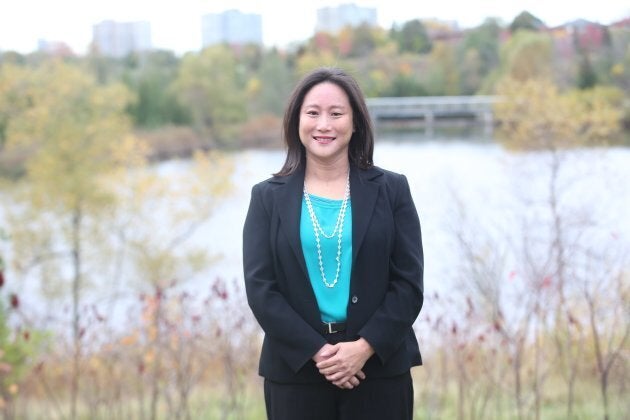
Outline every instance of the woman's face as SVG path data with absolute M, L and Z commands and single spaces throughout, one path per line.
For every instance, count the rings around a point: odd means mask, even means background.
M 299 130 L 300 139 L 306 150 L 306 159 L 314 159 L 329 163 L 344 159 L 347 161 L 349 143 L 353 133 L 353 112 L 347 95 L 342 88 L 331 82 L 323 82 L 314 86 L 306 94 L 300 111 Z

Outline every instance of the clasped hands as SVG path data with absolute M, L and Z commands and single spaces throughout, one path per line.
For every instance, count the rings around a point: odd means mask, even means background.
M 363 338 L 359 338 L 358 340 L 350 342 L 341 342 L 333 345 L 329 344 L 325 344 L 312 358 L 314 360 L 319 371 L 329 381 L 340 388 L 347 389 L 351 389 L 359 385 L 361 380 L 365 379 L 365 375 L 362 370 L 365 363 L 374 353 L 374 351 L 370 344 Z

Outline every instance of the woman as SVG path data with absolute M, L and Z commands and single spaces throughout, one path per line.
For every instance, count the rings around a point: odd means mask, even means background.
M 356 81 L 341 69 L 319 68 L 306 75 L 294 89 L 284 116 L 283 135 L 288 148 L 285 164 L 273 177 L 254 186 L 244 228 L 243 242 L 244 276 L 248 302 L 265 334 L 258 373 L 265 378 L 264 389 L 268 419 L 412 419 L 413 391 L 410 368 L 422 363 L 417 341 L 412 328 L 423 304 L 423 255 L 419 220 L 406 178 L 373 165 L 373 130 L 363 95 Z

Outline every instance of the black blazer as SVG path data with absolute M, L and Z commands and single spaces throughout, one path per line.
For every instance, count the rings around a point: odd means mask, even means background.
M 386 377 L 404 373 L 412 366 L 422 364 L 419 348 L 412 326 L 423 304 L 423 255 L 419 220 L 405 176 L 375 167 L 363 171 L 353 166 L 349 175 L 352 207 L 352 266 L 347 318 L 347 340 L 355 340 L 363 336 L 372 346 L 376 352 L 366 363 L 363 370 L 368 377 Z M 254 186 L 243 232 L 243 256 L 245 284 L 248 302 L 257 320 L 265 333 L 259 368 L 260 375 L 274 381 L 303 383 L 325 381 L 311 358 L 327 341 L 320 331 L 322 325 L 317 302 L 308 277 L 299 231 L 304 178 L 304 164 L 290 176 L 271 178 Z

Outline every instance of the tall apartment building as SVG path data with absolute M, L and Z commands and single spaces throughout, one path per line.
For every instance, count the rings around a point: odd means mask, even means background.
M 202 40 L 203 48 L 212 45 L 225 43 L 233 45 L 238 45 L 251 44 L 262 45 L 262 19 L 260 14 L 244 13 L 237 10 L 228 10 L 221 13 L 213 13 L 202 16 Z
M 336 7 L 326 7 L 317 9 L 317 21 L 315 30 L 318 32 L 324 32 L 337 33 L 346 26 L 356 27 L 362 24 L 367 24 L 371 26 L 377 26 L 377 13 L 376 8 L 362 7 L 351 3 L 340 5 Z
M 130 22 L 118 22 L 110 20 L 106 20 L 93 26 L 93 44 L 96 51 L 100 54 L 107 56 L 118 58 L 124 57 L 130 53 L 137 52 L 147 51 L 152 48 L 150 23 L 146 21 Z

